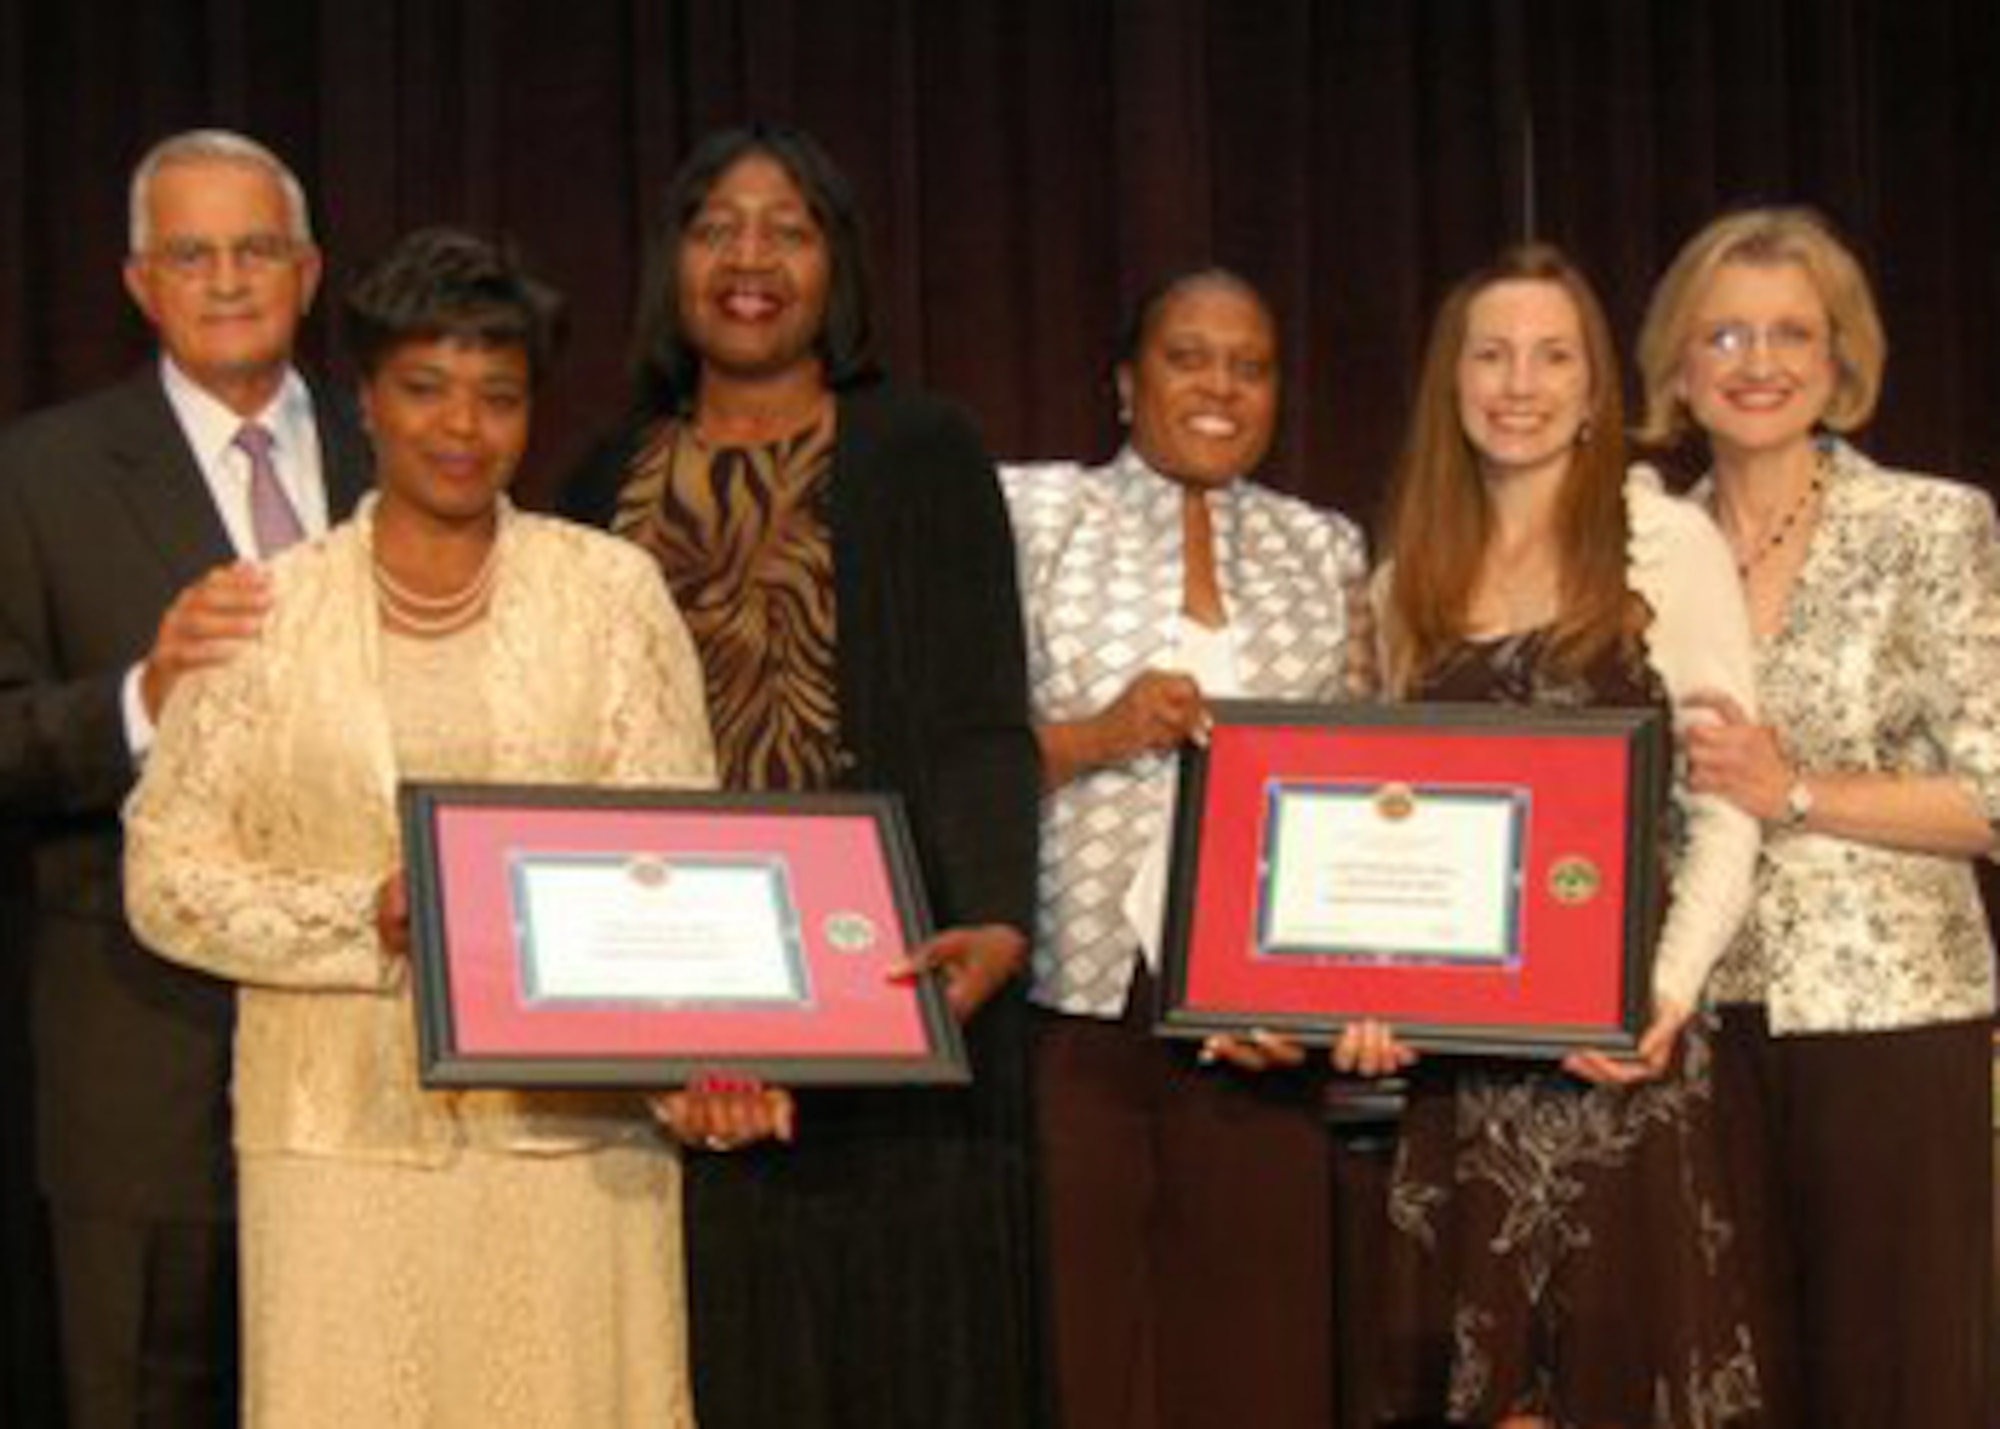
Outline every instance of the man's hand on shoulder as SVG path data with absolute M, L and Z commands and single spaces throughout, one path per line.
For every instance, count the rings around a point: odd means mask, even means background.
M 180 592 L 161 618 L 154 646 L 144 661 L 139 689 L 149 718 L 157 721 L 179 679 L 195 670 L 225 663 L 259 632 L 272 604 L 269 576 L 252 562 L 238 561 L 214 568 Z

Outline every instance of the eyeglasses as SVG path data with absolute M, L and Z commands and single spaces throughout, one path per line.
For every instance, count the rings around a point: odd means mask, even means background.
M 206 280 L 214 276 L 226 251 L 238 272 L 250 276 L 260 276 L 292 260 L 299 247 L 295 240 L 283 234 L 266 232 L 251 234 L 222 246 L 205 239 L 180 238 L 164 240 L 149 252 L 149 259 L 175 278 L 184 281 Z
M 1699 338 L 1702 344 L 1713 356 L 1732 362 L 1745 360 L 1761 344 L 1765 353 L 1774 360 L 1785 361 L 1803 358 L 1817 349 L 1823 339 L 1820 331 L 1801 323 L 1780 320 L 1761 329 L 1747 322 L 1726 322 L 1709 329 Z

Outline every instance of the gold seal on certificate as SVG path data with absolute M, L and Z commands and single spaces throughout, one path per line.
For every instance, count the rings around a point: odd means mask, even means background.
M 665 860 L 657 856 L 639 855 L 631 858 L 626 865 L 626 875 L 635 884 L 644 889 L 657 889 L 663 887 L 671 875 L 670 867 Z
M 863 952 L 872 948 L 877 940 L 877 932 L 873 921 L 863 914 L 853 911 L 839 911 L 828 915 L 822 927 L 827 946 L 842 952 Z
M 1416 804 L 1414 793 L 1408 784 L 1400 782 L 1390 782 L 1376 791 L 1374 806 L 1378 817 L 1388 822 L 1400 822 L 1407 819 L 1415 812 Z
M 1557 903 L 1570 906 L 1586 904 L 1598 896 L 1604 880 L 1595 861 L 1580 855 L 1567 855 L 1554 860 L 1548 874 L 1549 894 Z

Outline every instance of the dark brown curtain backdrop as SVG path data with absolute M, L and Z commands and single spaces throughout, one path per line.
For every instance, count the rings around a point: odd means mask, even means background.
M 204 123 L 244 128 L 288 156 L 311 190 L 335 285 L 406 227 L 446 220 L 513 235 L 572 299 L 572 344 L 543 401 L 525 495 L 536 502 L 624 403 L 624 357 L 642 236 L 667 175 L 697 133 L 758 115 L 811 127 L 855 178 L 869 213 L 894 366 L 967 402 L 1001 456 L 1102 454 L 1113 440 L 1105 370 L 1123 304 L 1165 267 L 1210 258 L 1242 267 L 1271 293 L 1285 330 L 1289 389 L 1275 483 L 1372 519 L 1432 303 L 1447 282 L 1506 240 L 1531 234 L 1564 242 L 1598 278 L 1622 335 L 1630 337 L 1651 281 L 1680 239 L 1721 206 L 1751 200 L 1808 201 L 1836 216 L 1874 264 L 1893 344 L 1888 392 L 1867 446 L 1886 460 L 2000 482 L 2000 214 L 1992 170 L 2000 151 L 2000 21 L 1987 0 L 573 0 L 0 0 L 0 420 L 117 377 L 145 357 L 148 343 L 119 286 L 128 168 L 161 133 Z M 1 1383 L 0 1420 L 31 1423 L 47 1364 L 30 1360 Z M 8 1076 L 5 1181 L 17 1187 L 18 1079 Z M 5 1000 L 8 1068 L 18 1050 L 19 1003 Z M 27 1344 L 25 1293 L 14 1293 L 12 1346 Z M 314 361 L 333 360 L 323 318 L 307 344 Z M 7 1251 L 6 1284 L 31 1284 Z
M 1875 263 L 1894 346 L 1889 392 L 1870 444 L 1886 458 L 1990 479 L 2000 470 L 2000 410 L 1993 405 L 2000 229 L 1993 178 L 2000 29 L 1988 0 L 1428 0 L 429 0 L 298 0 L 285 4 L 0 0 L 0 417 L 117 376 L 145 352 L 145 335 L 118 286 L 127 170 L 149 141 L 172 128 L 215 122 L 252 131 L 289 156 L 310 188 L 336 281 L 410 225 L 444 220 L 512 234 L 572 298 L 573 344 L 543 404 L 531 500 L 617 411 L 641 239 L 666 176 L 698 132 L 760 114 L 813 128 L 856 179 L 869 213 L 895 366 L 973 406 L 999 454 L 1099 452 L 1112 440 L 1103 375 L 1123 303 L 1166 266 L 1217 257 L 1267 285 L 1286 326 L 1290 387 L 1278 483 L 1368 515 L 1383 479 L 1431 302 L 1444 284 L 1507 239 L 1533 232 L 1575 248 L 1629 336 L 1652 278 L 1678 241 L 1721 205 L 1751 200 L 1807 200 L 1833 213 Z

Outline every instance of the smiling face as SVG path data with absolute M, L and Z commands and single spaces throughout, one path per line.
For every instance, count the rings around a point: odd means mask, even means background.
M 1682 359 L 1676 392 L 1717 450 L 1744 454 L 1775 451 L 1809 439 L 1835 393 L 1837 371 L 1832 352 L 1831 323 L 1824 300 L 1808 270 L 1794 261 L 1763 264 L 1728 262 L 1719 267 L 1694 305 L 1688 345 Z
M 362 405 L 374 446 L 382 504 L 434 526 L 457 526 L 489 520 L 499 494 L 509 485 L 527 443 L 531 407 L 528 355 L 517 346 L 487 347 L 447 338 L 410 340 L 389 352 L 361 387 Z
M 1540 470 L 1568 460 L 1590 411 L 1592 374 L 1580 316 L 1573 298 L 1558 283 L 1536 279 L 1509 279 L 1489 286 L 1472 299 L 1466 313 L 1466 330 L 1455 370 L 1459 419 L 1486 475 Z
M 680 241 L 677 280 L 682 330 L 705 364 L 727 376 L 750 379 L 780 376 L 817 362 L 816 346 L 825 318 L 830 273 L 826 239 L 805 195 L 782 164 L 767 154 L 752 152 L 724 170 L 686 225 Z
M 1220 486 L 1249 473 L 1263 459 L 1273 440 L 1279 393 L 1276 334 L 1270 316 L 1256 296 L 1238 284 L 1218 279 L 1196 279 L 1163 299 L 1147 327 L 1136 360 L 1119 368 L 1117 378 L 1121 396 L 1131 411 L 1131 443 L 1138 452 L 1159 473 L 1193 485 Z
M 124 277 L 128 292 L 156 330 L 163 349 L 188 377 L 240 412 L 255 412 L 275 391 L 291 356 L 297 326 L 309 308 L 321 273 L 317 249 L 293 235 L 291 218 L 278 177 L 256 163 L 204 159 L 168 164 L 155 174 L 146 192 L 148 247 L 128 258 Z

